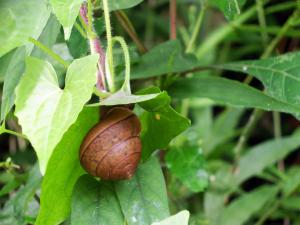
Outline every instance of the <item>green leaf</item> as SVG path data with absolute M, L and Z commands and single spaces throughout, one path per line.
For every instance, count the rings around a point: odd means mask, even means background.
M 51 64 L 31 57 L 27 58 L 26 63 L 26 71 L 17 88 L 16 95 L 16 114 L 22 127 L 23 132 L 29 139 L 37 153 L 41 170 L 44 174 L 47 163 L 51 155 L 53 150 L 69 127 L 75 122 L 77 117 L 84 105 L 91 97 L 96 80 L 97 62 L 99 56 L 93 55 L 73 61 L 69 67 L 66 75 L 65 88 L 61 89 L 58 84 L 57 76 Z
M 13 202 L 15 198 L 16 197 L 12 197 L 12 198 L 5 202 L 4 206 L 1 208 L 0 213 L 1 225 L 11 225 L 13 224 L 18 225 L 23 223 L 23 218 L 16 218 L 14 214 Z
M 233 183 L 237 185 L 241 183 L 251 177 L 260 173 L 267 167 L 275 163 L 296 149 L 300 146 L 300 132 L 298 129 L 293 135 L 277 140 L 271 140 L 258 145 L 248 150 L 246 154 L 242 156 L 238 163 L 237 167 L 237 171 L 233 177 Z
M 90 106 L 101 106 L 108 105 L 106 106 L 117 105 L 124 105 L 129 104 L 142 102 L 150 100 L 155 98 L 161 93 L 150 94 L 140 95 L 136 95 L 130 94 L 122 90 L 119 90 L 119 91 L 102 100 L 98 103 L 87 105 Z
M 50 15 L 50 10 L 47 6 L 47 2 L 44 0 L 28 0 L 24 1 L 18 0 L 12 0 L 8 1 L 0 1 L 0 21 L 3 21 L 0 28 L 0 57 L 11 50 L 26 43 L 29 37 L 37 38 L 40 34 L 46 23 Z
M 73 25 L 74 24 L 79 13 L 80 7 L 84 0 L 50 0 L 53 10 L 59 21 L 63 27 L 64 29 L 65 39 L 68 40 L 71 34 L 72 29 Z
M 269 201 L 273 199 L 276 195 L 278 191 L 278 187 L 268 186 L 262 186 L 249 193 L 243 195 L 233 202 L 227 207 L 224 210 L 220 220 L 222 225 L 242 225 L 250 219 L 252 215 L 260 211 L 263 206 Z
M 73 57 L 74 58 L 79 58 L 85 56 L 89 51 L 89 46 L 88 42 L 87 37 L 83 37 L 83 36 L 78 30 L 75 26 L 73 26 L 70 38 L 67 42 L 67 45 L 70 53 Z M 99 17 L 101 18 L 93 18 L 94 25 L 95 31 L 98 36 L 102 36 L 105 31 L 105 22 L 103 17 Z M 77 22 L 80 23 L 80 19 L 77 19 Z M 118 66 L 116 64 L 116 63 L 114 65 Z M 115 57 L 114 60 L 116 60 Z
M 113 182 L 97 181 L 92 177 L 88 175 L 82 175 L 77 182 L 74 189 L 72 200 L 71 225 L 95 224 L 102 225 L 124 225 L 124 217 L 122 213 L 118 199 L 114 191 L 114 187 Z
M 25 61 L 26 51 L 25 47 L 22 47 L 17 49 L 11 53 L 11 57 L 7 66 L 5 73 L 5 78 L 4 82 L 2 99 L 1 108 L 1 116 L 0 121 L 2 121 L 6 116 L 13 106 L 15 101 L 15 89 L 19 82 L 24 72 L 25 68 Z
M 7 201 L 5 205 L 0 212 L 1 224 L 6 225 L 16 224 L 17 225 L 21 225 L 25 224 L 26 216 L 30 201 L 32 200 L 34 195 L 40 186 L 41 181 L 42 179 L 41 175 L 39 171 L 38 165 L 35 165 L 30 171 L 28 175 L 28 180 L 27 180 L 25 185 L 21 187 L 9 201 Z
M 17 188 L 21 185 L 21 182 L 16 179 L 13 179 L 7 183 L 1 188 L 0 193 L 0 197 L 1 197 L 7 194 Z
M 70 37 L 71 38 L 67 41 L 67 45 L 71 55 L 75 58 L 79 58 L 85 56 L 87 53 L 89 49 L 89 46 L 87 41 L 75 27 L 73 27 L 72 30 Z
M 140 118 L 142 126 L 141 138 L 142 140 L 142 151 L 143 159 L 147 158 L 151 155 L 154 150 L 166 148 L 172 139 L 187 129 L 190 125 L 190 121 L 186 118 L 182 116 L 173 109 L 170 105 L 170 98 L 166 92 L 162 92 L 157 98 L 141 103 L 140 102 L 140 106 L 147 110 L 141 114 Z M 148 88 L 138 93 L 141 94 L 145 94 L 156 93 L 160 91 L 158 88 Z
M 188 225 L 189 218 L 190 214 L 189 211 L 185 210 L 184 210 L 174 215 L 167 218 L 162 221 L 153 223 L 152 225 Z
M 300 107 L 296 105 L 293 105 L 269 96 L 260 91 L 240 82 L 227 79 L 223 78 L 213 77 L 199 77 L 193 78 L 180 79 L 173 84 L 168 91 L 173 97 L 182 99 L 195 97 L 200 98 L 206 98 L 210 99 L 216 103 L 226 105 L 240 107 L 247 107 L 258 108 L 270 111 L 270 110 L 290 113 L 298 117 L 300 112 Z M 239 96 L 243 96 L 242 98 Z
M 128 225 L 134 225 L 138 224 L 143 225 L 147 225 L 161 220 L 169 216 L 169 211 L 167 195 L 166 188 L 162 171 L 159 163 L 157 159 L 153 157 L 144 163 L 140 165 L 135 175 L 131 180 L 125 181 L 115 182 L 115 188 L 117 196 L 120 202 L 120 205 Z
M 208 180 L 209 176 L 205 169 L 205 162 L 202 150 L 198 147 L 190 146 L 180 146 L 182 147 L 171 148 L 168 152 L 165 159 L 167 168 L 179 179 L 192 191 L 195 192 L 203 191 L 208 185 Z
M 290 195 L 300 187 L 300 167 L 296 167 L 296 166 L 289 169 L 287 176 L 288 176 L 286 180 L 284 180 L 283 185 L 283 192 L 285 196 L 289 196 Z
M 5 76 L 2 99 L 1 110 L 1 116 L 0 121 L 2 121 L 13 106 L 15 102 L 15 90 L 25 70 L 25 61 L 26 51 L 25 47 L 21 47 L 8 54 L 5 58 L 7 58 L 6 63 L 2 69 Z M 38 40 L 46 46 L 51 47 L 55 42 L 59 32 L 61 26 L 57 22 L 54 16 L 51 16 L 48 21 L 48 22 L 40 36 Z M 40 48 L 35 47 L 31 53 L 31 56 L 42 58 L 42 59 L 48 56 L 39 49 Z
M 236 128 L 244 111 L 243 109 L 235 108 L 229 108 L 217 116 L 212 126 L 212 130 L 208 131 L 208 136 L 204 139 L 203 144 L 203 146 L 204 154 L 208 155 L 213 153 L 213 150 L 233 137 L 236 133 Z
M 158 87 L 152 86 L 147 88 L 146 88 L 137 92 L 137 94 L 142 95 L 146 95 L 150 93 L 156 93 L 158 94 L 156 98 L 144 102 L 140 102 L 139 105 L 144 109 L 149 112 L 154 112 L 159 110 L 159 109 L 167 106 L 170 105 L 171 101 L 171 99 L 169 95 L 168 95 L 166 91 L 160 92 L 160 90 Z
M 29 203 L 40 186 L 42 179 L 39 169 L 38 165 L 36 164 L 31 170 L 28 176 L 28 179 L 24 187 L 19 190 L 16 197 L 13 206 L 14 204 L 14 209 L 16 216 L 20 216 L 23 215 L 24 217 Z
M 131 8 L 141 3 L 142 2 L 144 1 L 142 0 L 109 0 L 108 2 L 109 6 L 109 10 L 112 11 L 123 9 Z M 100 4 L 102 8 L 102 1 L 100 1 L 101 2 Z
M 80 114 L 77 120 L 66 133 L 61 141 L 55 149 L 48 164 L 45 176 L 44 177 L 42 185 L 42 190 L 40 198 L 41 202 L 39 214 L 35 225 L 49 225 L 58 224 L 64 221 L 69 215 L 71 206 L 71 199 L 73 188 L 77 180 L 84 172 L 79 163 L 79 151 L 81 143 L 87 132 L 99 121 L 99 113 L 98 109 L 92 108 L 85 108 Z
M 233 63 L 226 64 L 221 66 L 222 68 L 230 70 L 237 71 L 250 74 L 254 76 L 260 80 L 264 84 L 267 94 L 272 97 L 282 102 L 298 107 L 300 103 L 300 94 L 299 90 L 300 86 L 300 74 L 299 72 L 300 66 L 299 62 L 300 58 L 300 52 L 294 52 L 277 57 L 261 60 L 249 61 Z
M 216 5 L 220 10 L 222 10 L 226 18 L 230 20 L 234 19 L 236 15 L 240 14 L 241 12 L 241 8 L 246 2 L 246 0 L 209 0 L 212 4 Z
M 158 45 L 142 56 L 140 62 L 136 65 L 132 67 L 131 75 L 131 79 L 140 79 L 158 76 L 165 74 L 176 73 L 187 71 L 196 68 L 199 64 L 198 60 L 192 55 L 184 55 L 183 52 L 182 47 L 179 41 L 173 41 L 169 41 Z
M 2 83 L 4 81 L 5 77 L 5 75 L 7 68 L 8 67 L 15 52 L 15 50 L 13 50 L 1 57 L 0 58 L 0 82 Z
M 112 182 L 104 181 L 99 182 L 87 175 L 81 177 L 78 181 L 74 189 L 72 204 L 71 225 L 87 224 L 91 224 L 108 225 L 106 224 L 122 225 L 126 224 L 130 225 L 134 225 L 138 224 L 143 225 L 149 225 L 153 222 L 159 221 L 169 216 L 169 210 L 166 189 L 162 172 L 158 160 L 152 157 L 150 160 L 140 165 L 134 177 L 129 180 Z
M 300 211 L 300 197 L 294 196 L 287 198 L 282 202 L 282 206 L 287 209 L 290 210 Z
M 205 217 L 209 220 L 210 224 L 215 225 L 219 225 L 218 221 L 223 211 L 224 207 L 224 201 L 225 203 L 228 199 L 226 194 L 223 193 L 225 192 L 215 191 L 210 188 L 209 190 L 204 193 L 204 203 Z
M 51 49 L 52 47 L 55 43 L 59 34 L 61 26 L 60 25 L 56 18 L 52 13 L 46 25 L 38 39 L 38 41 L 42 43 L 45 47 L 46 46 Z M 50 56 L 45 53 L 39 47 L 35 46 L 33 50 L 30 55 L 37 58 L 43 59 Z

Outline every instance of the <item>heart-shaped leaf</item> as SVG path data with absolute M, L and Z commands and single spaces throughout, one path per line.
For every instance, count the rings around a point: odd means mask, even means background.
M 169 208 L 168 204 L 166 188 L 162 171 L 159 162 L 155 157 L 152 157 L 144 163 L 140 165 L 135 175 L 132 179 L 128 181 L 124 181 L 116 182 L 115 185 L 116 194 L 119 200 L 120 204 L 122 210 L 128 225 L 145 224 L 150 224 L 161 220 L 169 215 Z
M 42 173 L 44 173 L 47 163 L 53 150 L 71 124 L 73 124 L 84 105 L 91 97 L 96 80 L 97 62 L 99 56 L 92 55 L 73 61 L 69 67 L 66 75 L 65 88 L 61 89 L 59 86 L 56 74 L 52 66 L 47 62 L 30 57 L 26 59 L 26 71 L 17 88 L 16 95 L 16 114 L 22 127 L 24 134 L 28 137 L 37 153 Z
M 74 186 L 78 178 L 85 173 L 79 162 L 79 151 L 81 143 L 87 133 L 99 120 L 99 110 L 95 108 L 85 108 L 79 115 L 76 121 L 65 134 L 63 138 L 56 147 L 49 161 L 45 175 L 43 179 L 42 188 L 40 199 L 40 210 L 35 225 L 48 225 L 59 224 L 67 218 L 71 209 L 71 198 Z
M 44 0 L 28 0 L 24 1 L 16 0 L 12 0 L 8 1 L 0 1 L 0 21 L 2 21 L 0 28 L 0 57 L 11 50 L 26 43 L 29 37 L 37 38 L 40 34 L 46 23 L 50 15 L 50 7 L 47 7 L 47 2 Z
M 65 39 L 68 40 L 70 36 L 73 25 L 74 24 L 79 13 L 80 7 L 84 0 L 50 0 L 50 2 L 52 6 L 54 12 L 64 29 Z
M 25 66 L 26 48 L 23 46 L 15 50 L 4 56 L 6 62 L 6 66 L 4 64 L 2 70 L 5 75 L 2 97 L 1 111 L 1 115 L 0 120 L 2 121 L 13 106 L 15 101 L 15 90 L 25 70 Z M 48 22 L 40 36 L 38 40 L 46 46 L 51 47 L 55 42 L 57 37 L 60 30 L 60 26 L 56 19 L 54 15 L 49 18 Z M 36 46 L 31 53 L 31 56 L 38 57 L 36 58 L 44 59 L 47 55 L 38 48 Z
M 89 175 L 82 175 L 78 180 L 74 188 L 72 200 L 71 225 L 93 224 L 104 225 L 108 224 L 119 225 L 124 225 L 125 220 L 118 199 L 114 190 L 114 186 L 112 182 L 98 181 L 94 178 Z
M 25 62 L 26 48 L 23 46 L 9 53 L 6 57 L 10 57 L 5 72 L 5 78 L 3 88 L 1 107 L 1 116 L 0 120 L 2 121 L 6 116 L 9 111 L 10 111 L 14 104 L 15 98 L 15 88 L 20 80 L 21 77 L 24 72 L 25 68 Z
M 134 225 L 138 224 L 143 225 L 150 225 L 151 223 L 159 221 L 169 216 L 169 209 L 165 184 L 161 168 L 157 159 L 154 157 L 140 165 L 134 177 L 129 180 L 112 182 L 106 181 L 97 181 L 90 176 L 86 175 L 80 177 L 75 186 L 72 201 L 71 225 L 92 224 L 106 225 L 110 224 L 117 225 L 122 225 L 126 224 L 130 225 Z

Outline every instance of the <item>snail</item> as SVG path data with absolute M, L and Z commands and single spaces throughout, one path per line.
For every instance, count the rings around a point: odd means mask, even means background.
M 118 180 L 129 179 L 133 176 L 141 158 L 141 149 L 142 147 L 140 138 L 141 126 L 139 119 L 131 110 L 125 107 L 118 107 L 106 108 L 101 111 L 103 120 L 89 131 L 82 143 L 80 150 L 80 163 L 87 172 L 94 176 L 99 177 L 104 180 Z

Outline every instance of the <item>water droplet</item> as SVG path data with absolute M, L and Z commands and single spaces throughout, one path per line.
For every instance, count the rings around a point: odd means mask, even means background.
M 243 66 L 243 71 L 245 71 L 245 73 L 248 69 L 248 67 L 247 66 Z

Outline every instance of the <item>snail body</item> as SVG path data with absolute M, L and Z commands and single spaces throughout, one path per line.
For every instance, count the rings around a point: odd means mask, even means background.
M 133 176 L 141 158 L 141 149 L 142 147 L 140 138 L 141 126 L 139 119 L 130 109 L 123 107 L 113 107 L 104 114 L 102 121 L 89 131 L 82 144 L 80 150 L 80 160 L 81 164 L 86 171 L 92 175 L 105 180 L 117 180 L 128 179 Z

